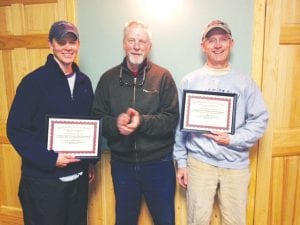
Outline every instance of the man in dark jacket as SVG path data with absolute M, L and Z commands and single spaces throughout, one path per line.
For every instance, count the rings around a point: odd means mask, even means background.
M 53 24 L 49 33 L 49 45 L 54 54 L 48 54 L 46 64 L 25 76 L 19 85 L 9 113 L 7 124 L 7 135 L 10 141 L 22 159 L 22 172 L 19 189 L 19 196 L 23 211 L 25 225 L 87 225 L 88 182 L 93 180 L 94 170 L 87 160 L 80 160 L 69 154 L 56 152 L 47 148 L 47 126 L 46 119 L 47 115 L 84 116 L 90 116 L 93 98 L 92 86 L 89 78 L 79 70 L 78 66 L 74 63 L 79 47 L 79 37 L 77 28 L 69 22 L 60 21 Z
M 93 107 L 93 114 L 99 116 L 103 119 L 103 131 L 111 151 L 111 170 L 116 200 L 116 225 L 136 225 L 140 209 L 141 198 L 143 194 L 155 225 L 174 225 L 174 209 L 175 175 L 172 157 L 174 138 L 174 131 L 178 118 L 178 105 L 176 85 L 169 71 L 151 62 L 147 58 L 151 48 L 151 34 L 147 26 L 141 22 L 133 21 L 126 24 L 124 31 L 123 46 L 126 56 L 121 64 L 109 70 L 103 74 L 97 86 Z

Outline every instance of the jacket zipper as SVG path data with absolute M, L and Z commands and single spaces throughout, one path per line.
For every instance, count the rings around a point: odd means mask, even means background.
M 75 79 L 73 87 L 72 87 L 70 86 L 68 78 L 66 80 L 67 82 L 67 84 L 69 91 L 71 103 L 72 102 L 74 101 L 74 91 L 76 83 L 76 81 Z M 73 91 L 72 89 L 73 88 Z
M 134 84 L 133 88 L 134 86 L 133 95 L 133 109 L 136 109 L 136 87 L 137 77 L 134 77 Z M 134 142 L 135 158 L 137 164 L 138 161 L 137 147 L 136 142 L 136 133 L 134 133 Z

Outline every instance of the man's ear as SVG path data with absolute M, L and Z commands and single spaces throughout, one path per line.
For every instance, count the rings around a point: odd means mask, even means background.
M 53 50 L 53 45 L 51 41 L 49 40 L 48 39 L 48 44 L 50 49 Z
M 231 48 L 235 47 L 234 46 L 234 40 L 232 38 L 231 44 Z
M 204 41 L 201 41 L 200 46 L 201 50 L 204 50 Z

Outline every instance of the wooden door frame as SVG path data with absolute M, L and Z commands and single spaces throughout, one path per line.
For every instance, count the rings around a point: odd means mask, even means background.
M 272 149 L 272 135 L 268 133 L 273 131 L 270 128 L 271 123 L 265 134 L 263 138 L 259 142 L 259 150 L 257 154 L 257 166 L 256 189 L 254 199 L 255 204 L 254 207 L 254 214 L 253 225 L 258 224 L 262 224 L 267 225 L 268 221 L 269 203 L 270 196 L 269 196 L 271 173 Z M 264 51 L 265 45 L 266 20 L 267 0 L 254 0 L 254 18 L 253 25 L 254 23 L 253 42 L 252 69 L 253 78 L 257 83 L 263 92 L 262 86 L 263 80 Z
M 28 49 L 49 49 L 47 38 L 48 36 L 48 31 L 39 31 L 42 33 L 26 32 L 25 29 L 25 21 L 24 10 L 27 6 L 47 4 L 49 3 L 56 4 L 55 10 L 49 12 L 54 14 L 55 20 L 67 20 L 74 23 L 76 18 L 76 0 L 0 0 L 0 7 L 4 7 L 5 11 L 9 11 L 7 18 L 5 18 L 7 29 L 1 32 L 0 37 L 0 48 L 2 56 L 4 73 L 3 74 L 4 85 L 5 89 L 7 106 L 7 112 L 5 111 L 5 115 L 9 110 L 9 108 L 15 94 L 15 90 L 17 86 L 13 77 L 13 66 L 10 60 L 13 55 L 12 51 L 15 49 L 24 49 L 24 53 Z M 9 224 L 23 224 L 22 207 L 8 204 L 7 202 L 17 201 L 18 199 L 17 195 L 11 196 L 6 196 L 0 195 L 0 225 Z M 3 150 L 10 150 L 12 147 L 6 135 L 6 118 L 2 115 L 0 119 L 0 151 L 4 152 Z M 6 168 L 1 162 L 5 160 L 8 164 L 12 162 L 9 158 L 5 158 L 0 154 L 0 168 L 6 179 L 11 181 L 10 176 L 10 170 L 6 170 Z M 4 181 L 0 183 L 0 190 L 5 185 Z M 19 164 L 10 164 L 18 169 L 20 162 Z M 11 186 L 7 185 L 5 189 L 9 190 Z M 7 13 L 1 12 L 1 16 Z M 17 153 L 13 150 L 15 155 Z M 17 178 L 16 176 L 12 178 Z
M 267 224 L 268 214 L 269 195 L 271 171 L 271 163 L 272 155 L 271 151 L 270 140 L 268 140 L 271 135 L 266 135 L 266 137 L 262 138 L 259 143 L 259 150 L 257 153 L 257 172 L 255 194 L 254 199 L 255 197 L 254 210 L 253 208 L 254 214 L 253 224 Z M 254 8 L 253 31 L 253 42 L 252 49 L 253 47 L 252 62 L 252 76 L 260 88 L 262 88 L 263 72 L 264 49 L 266 14 L 266 8 L 267 0 L 253 0 Z M 76 18 L 76 5 L 74 0 L 66 0 L 67 16 L 68 20 L 75 22 Z M 7 144 L 8 142 L 7 138 L 0 135 L 0 139 L 3 143 Z

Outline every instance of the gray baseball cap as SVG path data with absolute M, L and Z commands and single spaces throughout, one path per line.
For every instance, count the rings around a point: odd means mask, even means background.
M 202 38 L 202 40 L 204 40 L 208 34 L 208 33 L 214 29 L 218 28 L 224 31 L 232 37 L 231 31 L 227 23 L 224 22 L 220 20 L 214 20 L 212 21 L 207 25 L 203 31 Z
M 53 23 L 50 29 L 49 33 L 49 37 L 48 37 L 51 42 L 53 39 L 53 38 L 58 41 L 63 39 L 66 34 L 68 33 L 72 33 L 76 38 L 77 39 L 79 39 L 79 35 L 78 30 L 75 25 L 69 22 L 65 21 L 58 21 L 54 23 Z

